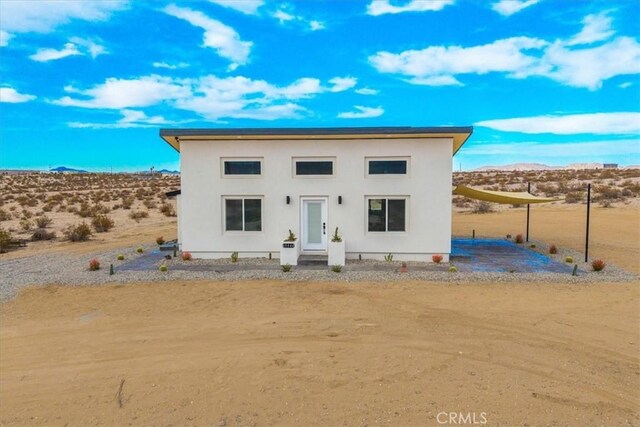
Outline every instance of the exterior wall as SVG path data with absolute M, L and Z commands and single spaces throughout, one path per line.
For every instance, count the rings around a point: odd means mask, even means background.
M 394 260 L 412 260 L 431 261 L 431 254 L 442 254 L 447 262 L 451 247 L 452 138 L 433 139 L 351 140 L 248 141 L 244 140 L 222 141 L 181 141 L 181 195 L 179 201 L 179 232 L 183 250 L 201 258 L 225 258 L 235 251 L 242 257 L 272 255 L 277 258 L 283 240 L 291 229 L 300 237 L 300 198 L 304 196 L 328 196 L 327 234 L 338 227 L 346 245 L 347 259 L 356 257 L 383 259 L 388 252 L 394 254 Z M 366 196 L 407 196 L 407 231 L 402 233 L 367 232 Z M 224 232 L 223 227 L 223 196 L 262 196 L 262 232 Z M 411 157 L 407 176 L 366 176 L 365 157 Z M 293 177 L 293 157 L 335 157 L 334 175 L 330 177 Z M 221 157 L 262 157 L 262 175 L 254 177 L 222 177 Z M 286 196 L 291 196 L 291 203 L 286 205 Z M 338 196 L 342 196 L 343 203 L 338 205 Z

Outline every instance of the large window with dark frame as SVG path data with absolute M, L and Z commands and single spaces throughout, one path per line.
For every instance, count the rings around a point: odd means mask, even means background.
M 261 160 L 223 160 L 224 175 L 261 175 Z
M 225 212 L 225 231 L 262 231 L 262 199 L 253 197 L 241 198 L 230 198 L 224 198 Z
M 295 170 L 295 176 L 329 176 L 333 175 L 334 171 L 334 161 L 332 160 L 321 159 L 315 160 L 308 159 L 302 160 L 298 159 L 294 160 Z
M 402 232 L 406 231 L 406 212 L 407 198 L 367 198 L 368 220 L 368 232 Z
M 405 159 L 375 159 L 377 160 L 370 159 L 368 162 L 368 175 L 407 175 L 407 165 L 408 161 Z

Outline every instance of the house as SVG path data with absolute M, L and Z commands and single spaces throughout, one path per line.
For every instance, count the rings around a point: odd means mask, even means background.
M 173 194 L 178 198 L 178 239 L 182 250 L 191 252 L 194 258 L 228 258 L 233 251 L 243 257 L 264 257 L 271 253 L 277 257 L 290 230 L 297 234 L 300 254 L 325 254 L 331 236 L 337 227 L 345 242 L 346 258 L 384 259 L 386 254 L 394 254 L 394 260 L 431 261 L 431 255 L 441 254 L 447 262 L 451 247 L 452 158 L 473 132 L 473 127 L 364 127 L 356 128 L 190 129 L 161 129 L 160 137 L 180 153 L 181 190 Z

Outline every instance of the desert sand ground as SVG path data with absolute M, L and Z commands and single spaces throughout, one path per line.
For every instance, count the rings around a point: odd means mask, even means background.
M 253 282 L 181 282 L 93 287 L 49 287 L 25 290 L 14 300 L 0 305 L 0 425 L 457 425 L 437 423 L 452 413 L 475 414 L 476 423 L 486 419 L 488 425 L 640 425 L 640 282 L 575 285 L 516 283 L 491 284 L 406 282 L 386 283 L 309 283 L 257 281 Z M 591 254 L 640 274 L 640 212 L 637 207 L 593 208 Z M 94 236 L 94 240 L 82 243 L 34 242 L 28 248 L 1 256 L 21 257 L 41 250 L 89 252 L 152 240 L 159 234 L 170 237 L 175 219 L 159 215 Z M 531 238 L 581 250 L 584 243 L 584 205 L 553 205 L 532 207 Z M 524 232 L 526 209 L 506 209 L 486 215 L 455 213 L 454 235 L 502 236 Z

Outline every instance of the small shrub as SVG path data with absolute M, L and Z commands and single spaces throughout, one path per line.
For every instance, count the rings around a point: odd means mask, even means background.
M 129 212 L 129 217 L 137 222 L 139 222 L 139 220 L 143 218 L 147 218 L 149 216 L 148 211 L 134 211 L 136 210 Z
M 336 273 L 340 273 L 342 270 L 342 266 L 338 264 L 332 266 L 331 270 Z
M 94 258 L 89 261 L 89 270 L 91 271 L 95 271 L 100 269 L 100 262 L 96 259 Z
M 233 252 L 231 255 L 231 260 L 234 264 L 235 263 L 238 261 L 238 256 L 239 258 L 238 252 Z
M 192 259 L 192 254 L 189 252 L 183 252 L 182 255 L 182 260 L 185 261 L 191 261 Z
M 332 234 L 331 242 L 337 243 L 338 242 L 342 242 L 342 240 L 341 236 L 340 236 L 338 231 L 338 227 L 337 226 L 333 235 Z
M 524 238 L 522 234 L 517 234 L 515 238 L 515 243 L 520 244 L 524 243 Z
M 50 218 L 45 215 L 38 217 L 34 220 L 38 228 L 45 228 L 49 226 L 52 222 Z
M 160 264 L 159 270 L 162 272 L 167 272 L 168 270 L 168 266 L 166 264 L 162 264 L 161 266 Z
M 159 211 L 168 217 L 175 217 L 176 215 L 175 211 L 173 207 L 170 203 L 165 203 L 160 206 Z
M 535 248 L 538 246 L 535 244 L 530 244 L 530 248 L 534 249 Z
M 385 261 L 390 262 L 394 261 L 393 260 L 393 254 L 389 253 L 390 254 L 385 255 Z
M 458 272 L 458 269 L 454 266 L 450 266 L 448 271 L 452 273 L 454 273 Z
M 134 201 L 133 198 L 129 197 L 123 197 L 122 200 L 121 205 L 122 209 L 128 210 L 131 209 L 132 205 Z
M 600 271 L 604 269 L 606 265 L 604 261 L 600 259 L 597 259 L 592 261 L 591 265 L 594 271 Z
M 0 221 L 5 221 L 10 220 L 10 214 L 5 211 L 6 210 L 0 209 Z
M 92 230 L 87 223 L 83 221 L 82 223 L 70 226 L 65 229 L 64 234 L 66 239 L 73 242 L 85 241 L 89 239 L 92 234 Z
M 437 264 L 441 263 L 442 259 L 443 261 L 443 256 L 441 255 L 433 255 L 432 257 L 432 261 Z
M 494 208 L 492 204 L 486 201 L 478 201 L 473 205 L 472 212 L 473 213 L 481 214 L 493 212 Z
M 552 244 L 549 248 L 549 253 L 552 254 L 556 254 L 558 253 L 558 249 L 556 245 L 554 244 Z
M 156 243 L 159 245 L 163 245 L 165 242 L 164 238 L 162 237 L 164 236 L 161 236 L 156 238 Z
M 24 231 L 29 231 L 33 228 L 33 224 L 30 220 L 26 219 L 22 219 L 20 222 L 20 228 Z
M 286 273 L 286 272 L 290 272 L 292 267 L 290 264 L 285 264 L 280 267 L 282 267 L 282 271 Z
M 145 250 L 141 247 L 138 247 L 136 250 L 137 253 L 143 253 L 144 251 Z
M 4 228 L 0 227 L 0 252 L 4 252 L 8 249 L 13 238 L 9 231 L 6 231 Z
M 120 261 L 124 260 L 125 258 L 126 257 L 122 254 L 118 254 L 120 255 L 117 255 L 117 260 Z
M 289 231 L 288 237 L 284 240 L 287 242 L 295 242 L 297 239 L 296 235 L 293 233 L 291 229 L 287 230 Z
M 566 257 L 565 258 L 565 263 L 572 263 L 574 262 L 573 257 L 569 256 L 568 256 Z
M 109 216 L 102 214 L 96 214 L 92 219 L 92 224 L 96 232 L 106 232 L 110 230 L 114 226 L 114 222 Z
M 31 237 L 32 242 L 33 241 L 41 241 L 46 240 L 46 241 L 54 239 L 56 236 L 55 232 L 50 232 L 43 228 L 39 228 L 34 231 L 34 232 Z

